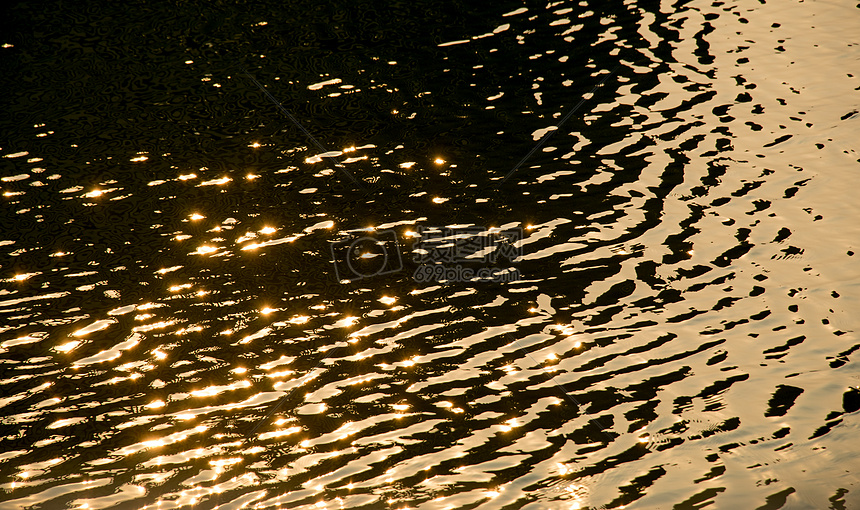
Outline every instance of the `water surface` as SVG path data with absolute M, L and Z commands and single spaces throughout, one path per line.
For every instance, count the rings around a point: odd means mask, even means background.
M 858 308 L 860 301 L 858 174 L 860 19 L 857 6 L 836 2 L 694 2 L 402 3 L 347 2 L 169 4 L 117 3 L 17 5 L 3 16 L 0 258 L 1 508 L 525 508 L 851 508 L 858 505 Z M 416 281 L 415 236 L 421 228 L 447 227 L 522 231 L 518 258 L 483 265 L 519 271 L 517 281 Z M 366 236 L 397 236 L 388 266 L 341 284 L 345 260 L 332 261 L 332 243 Z M 321 149 L 271 103 L 245 72 L 266 88 L 325 149 Z M 550 134 L 544 145 L 502 182 L 539 140 Z

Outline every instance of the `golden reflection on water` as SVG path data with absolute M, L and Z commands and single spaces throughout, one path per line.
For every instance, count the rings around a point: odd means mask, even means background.
M 48 246 L 31 235 L 0 240 L 13 262 L 4 266 L 2 350 L 9 446 L 0 457 L 9 470 L 5 508 L 51 505 L 68 492 L 66 507 L 103 508 L 117 504 L 162 508 L 195 505 L 326 508 L 374 506 L 581 508 L 670 507 L 736 500 L 751 508 L 783 496 L 792 504 L 839 502 L 839 491 L 857 492 L 850 466 L 854 425 L 849 394 L 857 277 L 852 261 L 857 207 L 843 192 L 855 188 L 852 107 L 834 95 L 852 96 L 850 33 L 833 6 L 684 6 L 654 13 L 635 3 L 627 5 L 654 65 L 627 63 L 616 83 L 587 96 L 588 106 L 562 130 L 553 125 L 567 106 L 556 97 L 608 72 L 597 62 L 576 65 L 576 52 L 540 40 L 578 42 L 587 23 L 601 42 L 633 41 L 621 20 L 569 4 L 487 16 L 492 25 L 473 33 L 454 24 L 435 44 L 445 59 L 438 83 L 462 61 L 525 48 L 517 87 L 493 78 L 491 62 L 474 62 L 458 80 L 475 86 L 471 104 L 453 106 L 426 82 L 406 96 L 397 61 L 382 57 L 399 86 L 360 82 L 360 73 L 300 69 L 278 93 L 319 93 L 298 101 L 298 115 L 324 121 L 332 104 L 307 100 L 361 99 L 379 88 L 402 102 L 381 104 L 400 123 L 392 149 L 358 127 L 327 152 L 263 140 L 257 127 L 235 136 L 244 152 L 283 159 L 196 163 L 190 149 L 166 169 L 155 151 L 133 149 L 120 158 L 146 174 L 137 187 L 129 175 L 58 177 L 57 203 L 86 207 L 60 219 L 93 224 Z M 526 282 L 507 286 L 419 285 L 400 274 L 341 285 L 331 281 L 327 241 L 334 234 L 396 230 L 412 241 L 421 225 L 524 225 Z M 57 164 L 8 145 L 3 195 L 17 219 L 52 220 L 35 206 L 53 206 L 34 179 Z M 480 168 L 464 158 L 508 157 L 506 134 L 520 131 L 526 141 L 555 136 L 502 194 L 478 189 L 509 168 Z M 432 112 L 439 123 L 452 110 L 502 140 L 492 149 L 446 143 L 446 131 L 420 133 L 439 147 L 419 146 L 410 130 Z M 346 200 L 326 157 L 351 167 L 362 180 L 394 174 L 413 186 L 401 195 Z M 223 76 L 194 76 L 220 94 L 235 86 Z M 157 205 L 104 218 L 137 198 Z M 61 131 L 38 123 L 34 138 L 49 140 Z M 524 111 L 512 122 L 479 113 Z M 469 207 L 489 207 L 493 215 L 462 209 L 464 189 Z M 812 23 L 804 8 L 833 20 Z M 183 69 L 194 69 L 210 59 L 196 56 Z M 818 463 L 820 480 L 800 469 Z

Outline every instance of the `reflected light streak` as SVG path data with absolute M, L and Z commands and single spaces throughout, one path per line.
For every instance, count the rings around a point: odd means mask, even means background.
M 82 343 L 79 341 L 71 341 L 54 348 L 58 351 L 65 353 L 67 353 L 71 351 Z

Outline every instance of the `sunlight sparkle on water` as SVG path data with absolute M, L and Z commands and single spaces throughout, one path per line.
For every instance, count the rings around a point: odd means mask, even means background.
M 78 346 L 82 342 L 78 341 L 71 341 L 56 347 L 56 351 L 57 350 L 61 352 L 67 353 L 71 351 Z

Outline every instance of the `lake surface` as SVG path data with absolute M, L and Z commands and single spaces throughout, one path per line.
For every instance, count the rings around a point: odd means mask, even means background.
M 202 508 L 333 509 L 860 508 L 860 338 L 860 148 L 860 6 L 838 1 L 734 2 L 357 2 L 23 3 L 5 10 L 0 23 L 0 201 L 0 509 Z

